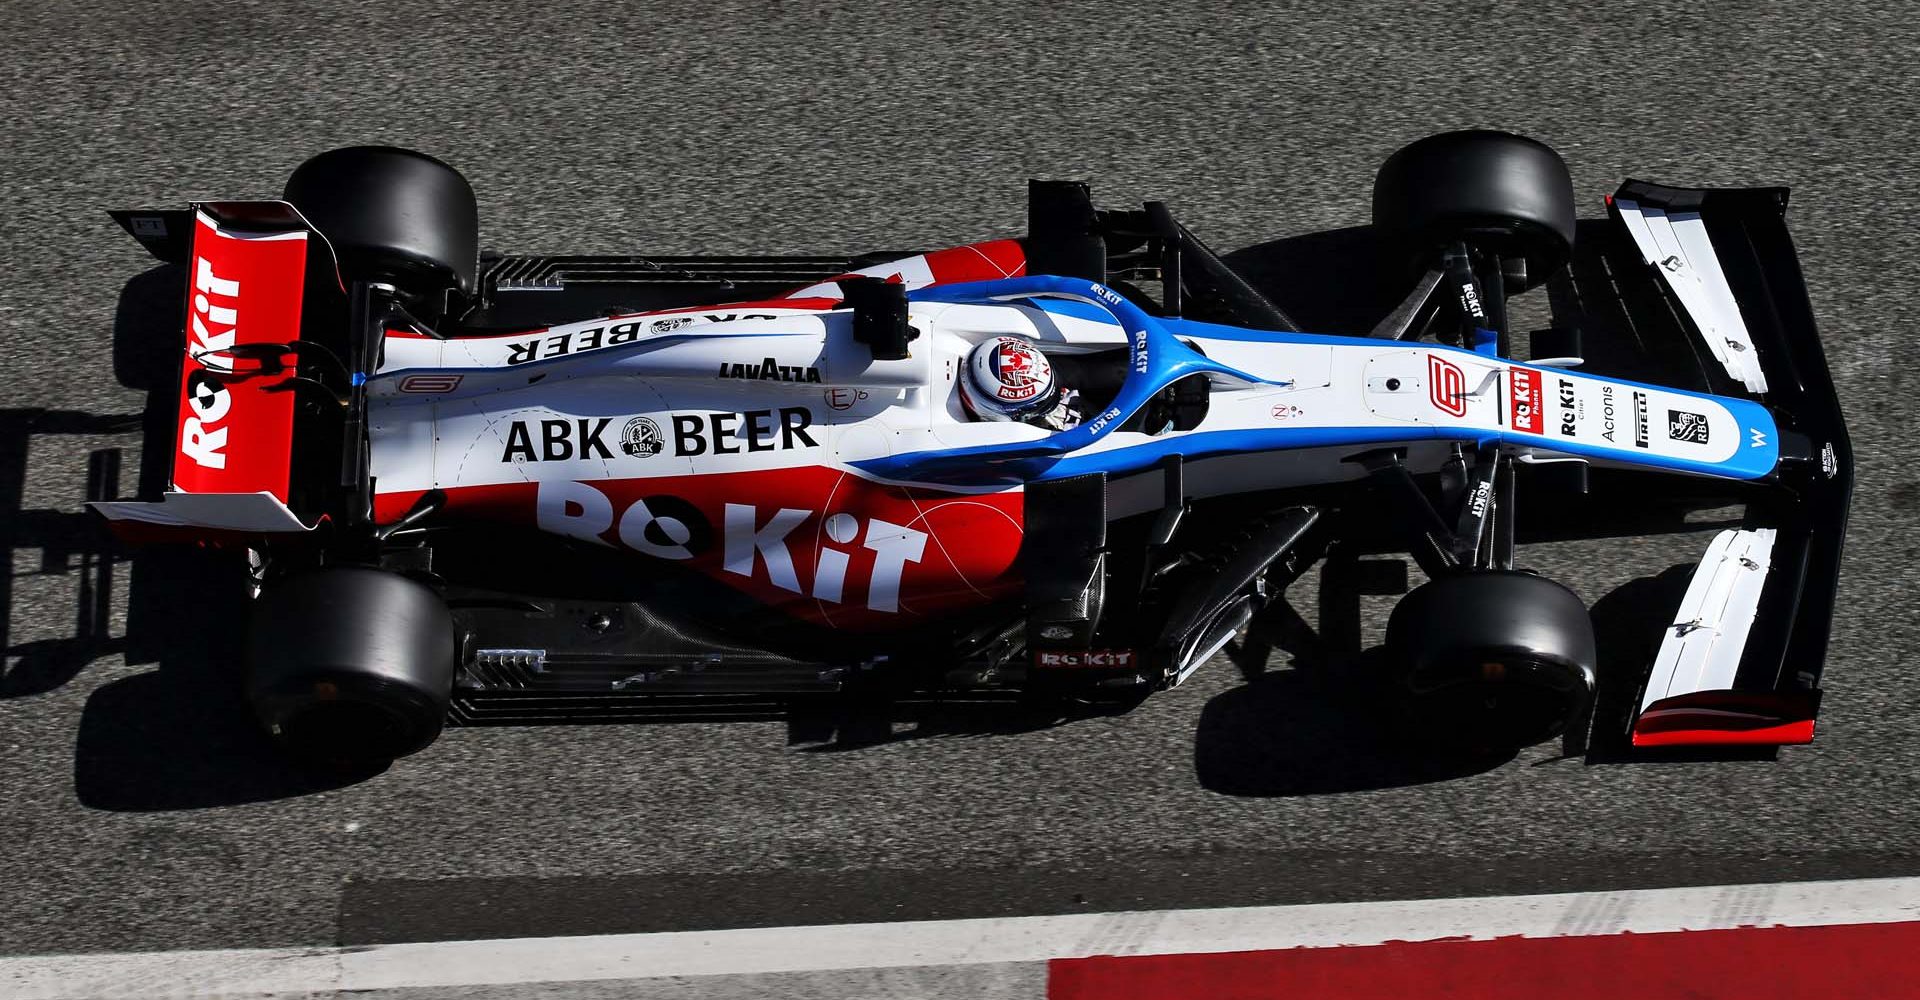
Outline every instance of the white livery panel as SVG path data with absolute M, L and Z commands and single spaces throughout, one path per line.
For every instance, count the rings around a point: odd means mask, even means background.
M 1701 559 L 1672 622 L 1666 631 L 1638 710 L 1643 712 L 1656 702 L 1679 695 L 1732 688 L 1769 569 L 1775 529 L 1725 530 L 1716 536 Z
M 1732 377 L 1742 382 L 1751 392 L 1766 393 L 1768 386 L 1750 334 L 1714 250 L 1699 212 L 1668 211 L 1619 197 L 1613 203 L 1644 260 L 1657 270 L 1701 332 L 1708 349 Z

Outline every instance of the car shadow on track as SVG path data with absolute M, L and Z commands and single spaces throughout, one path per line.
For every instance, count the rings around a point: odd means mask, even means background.
M 81 803 L 102 810 L 143 812 L 204 808 L 283 798 L 344 786 L 378 773 L 335 772 L 302 767 L 282 754 L 251 716 L 235 666 L 245 625 L 245 574 L 236 557 L 172 546 L 144 549 L 133 559 L 129 593 L 129 639 L 125 646 L 128 664 L 153 662 L 157 669 L 118 679 L 93 690 L 83 710 L 75 745 L 73 785 Z
M 1306 796 L 1410 786 L 1471 776 L 1506 765 L 1518 757 L 1516 752 L 1442 747 L 1410 738 L 1403 717 L 1373 688 L 1359 680 L 1369 671 L 1364 662 L 1381 653 L 1376 646 L 1346 666 L 1295 662 L 1293 669 L 1265 672 L 1250 668 L 1248 683 L 1215 696 L 1204 706 L 1195 739 L 1195 770 L 1202 787 L 1223 794 L 1254 797 Z M 1592 714 L 1559 739 L 1560 754 L 1533 766 L 1580 760 L 1587 766 L 1768 760 L 1778 757 L 1777 747 L 1633 748 L 1628 735 L 1638 697 L 1670 619 L 1695 570 L 1695 564 L 1679 564 L 1655 576 L 1636 578 L 1608 592 L 1591 607 L 1597 642 L 1596 696 Z
M 515 710 L 516 694 L 456 698 L 452 716 L 454 725 L 477 728 L 559 725 L 688 725 L 771 721 L 785 725 L 787 745 L 806 753 L 843 753 L 918 739 L 988 737 L 1032 732 L 1125 713 L 1135 703 L 1091 704 L 1064 698 L 1046 699 L 1011 695 L 981 696 L 904 693 L 898 696 L 845 693 L 798 696 L 697 696 L 688 699 L 646 695 L 620 699 L 580 698 L 578 705 L 556 705 L 552 698 L 537 695 L 527 699 L 536 705 L 535 711 Z
M 1647 764 L 1651 763 L 1762 760 L 1776 760 L 1780 749 L 1774 746 L 1675 748 L 1632 748 L 1629 732 L 1647 674 L 1696 568 L 1697 564 L 1678 564 L 1654 576 L 1633 579 L 1604 595 L 1589 609 L 1596 632 L 1598 659 L 1596 701 L 1584 760 L 1587 765 Z
M 6 553 L 8 570 L 0 581 L 0 648 L 0 699 L 27 697 L 55 690 L 72 680 L 92 661 L 120 650 L 123 642 L 109 635 L 116 567 L 125 558 L 93 517 L 84 513 L 25 507 L 29 450 L 36 437 L 122 434 L 139 427 L 139 415 L 99 415 L 81 412 L 27 408 L 0 410 L 0 549 Z M 16 583 L 27 576 L 58 577 L 74 575 L 77 591 L 71 636 L 15 642 L 10 630 Z M 120 449 L 97 449 L 88 454 L 87 500 L 110 497 L 119 479 Z M 23 569 L 22 550 L 37 550 L 39 558 Z
M 1411 286 L 1411 277 L 1398 281 L 1399 268 L 1387 268 L 1373 227 L 1363 226 L 1300 234 L 1246 247 L 1223 255 L 1223 262 L 1256 286 L 1304 332 L 1363 336 L 1394 308 Z M 1383 266 L 1355 267 L 1355 261 L 1381 261 Z
M 127 640 L 110 635 L 115 592 L 130 571 L 139 579 L 141 560 L 113 540 L 99 517 L 84 509 L 26 508 L 30 470 L 55 479 L 58 464 L 74 453 L 73 439 L 141 434 L 146 442 L 163 442 L 158 449 L 142 447 L 142 455 L 166 454 L 172 431 L 172 394 L 151 392 L 144 412 L 108 414 L 30 407 L 0 409 L 0 544 L 8 558 L 9 571 L 0 581 L 0 650 L 0 699 L 41 695 L 66 685 L 94 660 L 119 652 L 131 663 L 148 662 L 133 652 Z M 134 339 L 138 319 L 159 310 L 178 317 L 185 272 L 178 267 L 162 267 L 137 276 L 123 289 L 114 324 L 116 378 L 129 387 L 148 389 L 148 383 L 169 381 L 174 368 L 165 357 L 141 357 L 121 345 Z M 74 575 L 77 595 L 71 636 L 16 642 L 10 631 L 19 580 L 29 577 L 62 577 Z M 76 502 L 117 499 L 123 494 L 123 448 L 109 447 L 87 451 L 85 488 Z M 137 472 L 133 494 L 150 497 L 165 487 L 166 467 L 144 467 Z M 20 555 L 34 549 L 39 557 L 30 570 Z
M 95 661 L 118 653 L 129 666 L 152 664 L 156 669 L 113 680 L 92 690 L 83 708 L 75 743 L 73 781 L 78 800 L 91 807 L 119 812 L 188 809 L 286 797 L 349 783 L 365 775 L 312 774 L 285 761 L 251 720 L 230 665 L 245 622 L 244 578 L 235 556 L 169 545 L 127 550 L 112 539 L 97 516 L 85 510 L 25 509 L 29 449 L 46 448 L 41 461 L 58 461 L 62 439 L 141 433 L 141 466 L 130 485 L 122 483 L 122 448 L 99 448 L 87 453 L 86 494 L 76 500 L 155 499 L 166 486 L 177 402 L 174 389 L 185 271 L 172 265 L 152 268 L 126 283 L 114 320 L 114 373 L 122 384 L 148 393 L 141 413 L 102 414 L 30 408 L 0 410 L 0 543 L 15 568 L 23 551 L 40 550 L 36 570 L 9 572 L 0 586 L 0 699 L 42 696 L 70 683 Z M 20 575 L 77 576 L 75 621 L 70 637 L 16 642 L 7 632 Z M 127 624 L 124 638 L 110 634 L 115 591 L 126 587 Z
M 984 700 L 907 700 L 884 706 L 856 705 L 824 711 L 790 712 L 787 717 L 789 744 L 814 753 L 849 752 L 908 740 L 972 738 L 1013 735 L 1057 728 L 1088 720 L 1123 714 L 1132 706 L 1081 703 L 1065 699 Z
M 1338 671 L 1299 667 L 1256 674 L 1246 684 L 1215 696 L 1204 706 L 1196 732 L 1194 758 L 1196 775 L 1203 788 L 1222 794 L 1251 797 L 1291 797 L 1361 791 L 1425 784 L 1481 774 L 1514 760 L 1511 750 L 1441 750 L 1409 740 L 1397 714 L 1363 686 L 1344 679 Z

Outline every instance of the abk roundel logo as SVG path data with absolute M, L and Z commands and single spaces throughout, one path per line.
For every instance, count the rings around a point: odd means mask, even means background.
M 1459 367 L 1439 356 L 1430 354 L 1428 358 L 1428 370 L 1431 402 L 1439 411 L 1455 417 L 1464 417 L 1467 411 L 1464 373 Z
M 623 430 L 620 443 L 622 449 L 625 454 L 636 457 L 650 457 L 661 452 L 664 447 L 664 435 L 656 422 L 647 417 L 635 417 L 626 424 Z

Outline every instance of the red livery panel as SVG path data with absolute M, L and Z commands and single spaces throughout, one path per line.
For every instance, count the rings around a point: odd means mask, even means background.
M 281 383 L 295 371 L 290 353 L 272 373 L 262 372 L 258 360 L 239 360 L 229 353 L 238 345 L 291 344 L 299 335 L 305 270 L 306 232 L 251 233 L 226 230 L 205 214 L 197 215 L 188 277 L 185 355 L 181 367 L 181 396 L 172 479 L 175 490 L 193 493 L 271 493 L 284 503 L 289 480 L 294 399 Z
M 923 617 L 1004 598 L 1020 583 L 1015 566 L 1023 532 L 1023 493 L 1017 490 L 980 494 L 962 494 L 872 482 L 833 468 L 815 466 L 789 469 L 585 482 L 566 480 L 448 488 L 448 514 L 533 525 L 547 532 L 684 564 L 798 617 L 841 629 L 880 630 L 910 626 Z M 397 493 L 378 497 L 379 517 L 405 509 L 419 494 Z
M 1542 433 L 1543 421 L 1541 395 L 1541 382 L 1539 373 L 1529 369 L 1509 367 L 1509 376 L 1511 428 L 1516 431 L 1537 434 Z

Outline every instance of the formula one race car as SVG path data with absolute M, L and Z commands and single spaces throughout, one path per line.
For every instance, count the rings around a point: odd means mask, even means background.
M 1589 611 L 1569 589 L 1514 565 L 1516 542 L 1679 531 L 1690 511 L 1739 508 L 1705 553 L 1617 735 L 1635 745 L 1795 744 L 1811 740 L 1851 482 L 1849 443 L 1784 223 L 1785 190 L 1686 190 L 1630 181 L 1608 200 L 1609 223 L 1638 251 L 1612 294 L 1624 313 L 1659 313 L 1700 364 L 1673 388 L 1584 372 L 1578 331 L 1510 332 L 1507 299 L 1563 270 L 1577 230 L 1567 167 L 1546 145 L 1502 132 L 1452 132 L 1416 141 L 1385 162 L 1374 183 L 1374 228 L 1408 292 L 1369 333 L 1312 335 L 1172 218 L 1165 206 L 1099 212 L 1080 182 L 1032 182 L 1026 237 L 867 258 L 505 257 L 479 254 L 474 192 L 455 169 L 417 152 L 369 147 L 324 152 L 294 171 L 281 202 L 203 202 L 188 210 L 114 213 L 134 237 L 188 272 L 172 487 L 156 499 L 95 504 L 123 537 L 227 544 L 247 551 L 255 595 L 246 654 L 248 694 L 265 726 L 290 749 L 327 759 L 390 759 L 426 747 L 448 716 L 521 700 L 987 691 L 1125 704 L 1180 682 L 1237 636 L 1334 657 L 1346 643 L 1325 614 L 1317 632 L 1286 602 L 1286 587 L 1316 563 L 1350 567 L 1365 553 L 1407 552 L 1428 579 L 1398 603 L 1371 668 L 1411 726 L 1484 745 L 1525 746 L 1590 723 L 1597 647 Z

